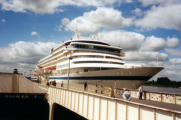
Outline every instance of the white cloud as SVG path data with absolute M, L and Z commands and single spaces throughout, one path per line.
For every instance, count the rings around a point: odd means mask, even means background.
M 166 48 L 165 50 L 168 54 L 177 56 L 181 56 L 181 49 L 170 49 Z
M 179 39 L 177 38 L 171 38 L 167 37 L 167 46 L 173 48 L 180 46 L 179 45 Z
M 169 59 L 169 61 L 170 63 L 175 65 L 176 64 L 181 64 L 181 59 L 179 58 L 172 58 L 174 59 Z
M 163 66 L 166 68 L 164 69 L 171 70 L 181 70 L 181 64 L 174 64 L 176 65 L 172 64 L 171 65 L 167 65 Z
M 29 42 L 18 41 L 18 42 L 11 44 L 9 44 L 9 47 L 4 48 L 0 48 L 0 53 L 1 57 L 0 62 L 0 71 L 4 72 L 7 71 L 12 72 L 13 67 L 14 69 L 14 64 L 21 71 L 29 69 L 35 69 L 35 65 L 36 65 L 39 59 L 46 55 L 50 52 L 51 49 L 59 45 L 51 42 L 44 43 L 40 42 L 37 43 Z
M 165 68 L 165 70 L 164 70 L 158 74 L 160 78 L 161 77 L 167 77 L 171 80 L 180 81 L 181 79 L 180 78 L 181 70 L 177 69 L 178 70 L 172 70 Z
M 154 36 L 150 36 L 152 37 L 147 37 L 140 50 L 143 51 L 158 51 L 163 50 L 167 47 L 172 47 L 170 48 L 178 47 L 179 43 L 179 42 L 178 38 L 171 38 L 167 37 L 167 40 L 165 40 L 162 38 L 158 38 Z
M 62 26 L 61 25 L 59 26 L 55 26 L 58 27 L 54 29 L 58 31 L 63 31 L 61 30 Z
M 135 8 L 137 9 L 130 11 L 136 15 L 142 15 L 143 14 L 141 9 L 137 8 Z
M 37 35 L 38 35 L 38 33 L 34 31 L 32 31 L 31 34 L 32 36 Z
M 177 72 L 175 71 L 166 71 L 167 74 L 176 75 L 177 75 Z
M 151 7 L 151 9 L 145 12 L 145 15 L 143 19 L 139 19 L 135 21 L 135 25 L 138 26 L 142 27 L 140 28 L 150 29 L 163 28 L 168 29 L 172 29 L 181 30 L 181 15 L 180 17 L 181 5 L 179 4 L 175 4 L 177 5 L 161 6 L 157 6 L 157 7 L 155 6 Z
M 57 11 L 57 12 L 64 11 L 62 10 L 57 8 L 60 4 L 61 1 L 57 0 L 42 0 L 44 1 L 40 0 L 4 0 L 0 2 L 1 5 L 2 3 L 2 10 L 4 10 L 11 11 L 9 10 L 16 12 L 25 12 L 23 13 L 30 11 L 37 13 L 42 13 L 40 14 L 49 13 L 53 13 Z
M 79 17 L 76 18 L 71 21 L 68 21 L 70 20 L 66 18 L 62 19 L 62 25 L 65 25 L 66 28 L 64 29 L 73 31 L 76 27 L 77 26 L 79 32 L 84 33 L 94 33 L 98 32 L 101 27 L 103 27 L 111 29 L 120 28 L 124 27 L 129 26 L 131 25 L 134 19 L 135 18 L 126 18 L 122 17 L 122 12 L 114 9 L 113 8 L 109 8 L 99 7 L 96 11 L 86 12 L 85 12 L 83 16 Z
M 118 46 L 116 47 L 121 46 L 119 47 L 123 48 L 124 51 L 130 51 L 139 50 L 142 45 L 143 42 L 145 38 L 144 35 L 138 34 L 140 33 L 129 32 L 117 30 L 118 31 L 107 31 L 107 32 L 105 31 L 98 33 L 98 38 L 102 41 L 106 42 L 114 46 Z
M 82 6 L 80 7 L 90 6 L 94 6 L 96 7 L 110 5 L 114 4 L 116 2 L 121 2 L 121 0 L 87 0 L 68 0 L 1 0 L 0 3 L 1 5 L 2 3 L 2 8 L 0 9 L 4 10 L 11 11 L 9 10 L 16 12 L 22 12 L 26 13 L 26 12 L 30 11 L 41 14 L 47 13 L 52 14 L 55 12 L 62 12 L 63 10 L 59 8 L 62 6 L 69 5 Z
M 1 22 L 5 22 L 5 19 L 2 19 Z
M 158 60 L 161 61 L 167 61 L 168 59 L 168 55 L 164 53 L 152 52 L 151 51 L 145 52 L 139 51 L 137 52 L 126 52 L 125 55 L 124 59 L 130 61 L 157 61 L 156 55 L 158 54 Z
M 158 38 L 154 36 L 150 36 L 152 37 L 147 37 L 145 42 L 141 49 L 139 50 L 143 50 L 142 51 L 144 50 L 149 51 L 156 51 L 163 50 L 166 45 L 166 41 L 162 38 Z
M 181 2 L 180 0 L 140 0 L 138 1 L 142 2 L 143 6 L 157 5 L 163 5 L 161 6 L 166 5 L 180 4 Z
M 78 31 L 82 33 L 95 33 L 99 31 L 100 26 L 91 22 L 90 20 L 85 19 L 81 17 L 77 17 L 79 18 L 76 18 L 68 23 L 65 27 L 65 30 L 69 31 L 68 30 L 74 31 L 77 26 Z
M 130 0 L 124 0 L 128 3 L 132 3 L 134 1 Z
M 64 26 L 70 23 L 70 20 L 66 18 L 63 18 L 61 21 L 62 25 L 64 25 Z
M 176 81 L 180 81 L 181 80 L 180 77 L 181 71 L 179 70 L 168 70 L 166 71 L 165 72 L 165 76 L 168 76 L 169 79 Z

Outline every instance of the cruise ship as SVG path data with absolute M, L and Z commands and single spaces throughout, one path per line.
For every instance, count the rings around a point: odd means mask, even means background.
M 96 39 L 96 36 L 94 36 L 94 39 L 89 39 L 81 38 L 75 31 L 75 38 L 64 42 L 55 48 L 50 50 L 50 54 L 43 58 L 38 61 L 34 75 L 36 75 L 38 80 L 45 81 L 54 81 L 54 80 L 58 83 L 63 83 L 67 84 L 69 78 L 69 84 L 82 84 L 86 83 L 91 85 L 109 87 L 111 84 L 115 88 L 124 88 L 135 89 L 139 87 L 139 86 L 143 84 L 164 68 L 162 67 L 145 67 L 141 65 L 130 65 L 125 63 L 122 58 L 126 55 L 121 48 L 112 46 L 109 44 Z

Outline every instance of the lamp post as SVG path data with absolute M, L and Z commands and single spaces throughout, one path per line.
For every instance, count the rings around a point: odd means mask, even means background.
M 24 76 L 25 78 L 25 73 L 27 72 L 24 72 Z
M 33 70 L 30 70 L 30 81 L 31 79 L 31 71 Z
M 41 82 L 42 70 L 43 67 L 39 66 L 39 70 L 40 72 L 39 73 L 41 74 L 38 75 L 40 79 L 40 84 Z
M 70 60 L 74 59 L 70 57 L 69 58 L 69 62 L 68 75 L 68 80 L 67 89 L 69 89 L 69 79 L 70 67 Z

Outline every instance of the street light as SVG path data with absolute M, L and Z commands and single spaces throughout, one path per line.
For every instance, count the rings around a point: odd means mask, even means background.
M 68 80 L 67 89 L 69 89 L 69 79 L 70 67 L 70 60 L 74 59 L 70 57 L 69 58 L 69 63 L 68 76 Z
M 39 70 L 40 72 L 39 73 L 41 74 L 38 74 L 38 78 L 40 78 L 40 84 L 41 82 L 42 70 L 43 67 L 39 66 Z
M 25 78 L 25 73 L 27 72 L 24 72 L 24 76 Z
M 30 70 L 30 81 L 31 79 L 31 71 L 33 70 Z

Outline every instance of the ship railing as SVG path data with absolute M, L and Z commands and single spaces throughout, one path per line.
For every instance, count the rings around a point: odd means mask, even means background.
M 159 64 L 155 63 L 154 64 L 144 65 L 141 66 L 144 67 L 164 67 L 164 64 L 162 63 L 157 63 Z
M 124 65 L 125 68 L 136 68 L 149 67 L 164 67 L 164 64 L 162 63 L 158 64 L 154 64 L 140 65 Z
M 98 58 L 106 59 L 119 60 L 121 59 L 118 58 L 110 58 L 98 57 L 86 57 L 88 56 L 84 57 L 81 56 L 77 57 L 78 56 L 72 58 L 95 58 L 100 59 Z
M 86 51 L 88 52 L 81 51 L 77 51 L 73 53 L 96 53 L 103 54 L 112 55 L 114 54 L 111 54 L 103 52 L 92 52 Z

